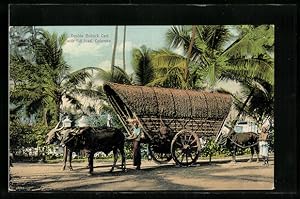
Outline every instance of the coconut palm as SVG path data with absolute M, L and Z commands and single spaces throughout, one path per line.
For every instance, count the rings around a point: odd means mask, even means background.
M 183 56 L 173 52 L 171 50 L 164 48 L 166 49 L 162 49 L 155 51 L 153 51 L 152 60 L 154 70 L 155 78 L 147 85 L 152 86 L 172 87 L 177 88 L 184 88 L 186 82 L 184 77 L 184 73 L 186 68 L 186 58 Z
M 21 55 L 27 59 L 33 59 L 32 48 L 34 42 L 39 34 L 41 30 L 36 28 L 33 26 L 13 26 L 9 27 L 9 40 L 10 54 L 13 55 Z
M 139 85 L 145 85 L 152 81 L 154 76 L 154 71 L 151 60 L 151 56 L 152 50 L 151 50 L 144 45 L 139 48 L 134 48 L 132 51 L 132 64 L 134 72 L 134 82 Z
M 241 93 L 243 97 L 240 97 L 233 95 L 234 99 L 235 97 L 234 103 L 235 107 L 239 112 L 241 116 L 250 116 L 260 123 L 264 120 L 264 118 L 270 117 L 272 118 L 274 114 L 274 95 L 273 86 L 265 82 L 260 83 L 262 84 L 250 85 L 242 84 L 244 85 Z M 243 100 L 243 98 L 246 98 L 248 102 L 246 105 Z
M 274 47 L 274 28 L 271 26 L 261 25 L 263 26 L 241 26 L 240 31 L 240 37 L 234 42 L 223 52 L 221 56 L 228 58 L 225 61 L 226 65 L 223 76 L 231 78 L 234 76 L 239 80 L 249 78 L 256 80 L 260 80 L 265 81 L 274 86 L 274 59 L 271 54 L 270 50 Z
M 123 70 L 126 71 L 126 67 L 125 54 L 125 49 L 126 35 L 126 24 L 124 27 L 123 43 Z
M 231 79 L 238 81 L 249 89 L 248 94 L 236 118 L 233 122 L 233 126 L 235 124 L 241 114 L 247 109 L 247 104 L 252 110 L 256 109 L 256 112 L 264 113 L 264 112 L 274 108 L 267 106 L 259 106 L 259 103 L 253 103 L 257 97 L 258 93 L 263 93 L 267 96 L 266 100 L 268 101 L 273 98 L 274 74 L 274 60 L 272 56 L 272 52 L 274 45 L 274 30 L 272 26 L 268 26 L 240 26 L 240 37 L 227 48 L 222 54 L 223 57 L 227 57 L 222 73 L 222 78 Z M 274 103 L 270 103 L 271 107 Z
M 192 53 L 192 49 L 194 44 L 195 39 L 196 27 L 194 24 L 192 27 L 192 33 L 191 40 L 188 50 L 187 54 L 187 58 L 185 72 L 185 79 L 186 83 L 188 81 L 189 67 L 189 62 L 192 54 L 190 53 Z
M 176 71 L 179 76 L 181 80 L 183 77 L 183 83 L 175 87 L 187 88 L 191 87 L 190 83 L 191 79 L 195 79 L 195 77 L 190 77 L 189 74 L 192 68 L 194 67 L 193 71 L 198 71 L 202 70 L 202 75 L 206 77 L 207 80 L 212 87 L 214 86 L 218 78 L 217 77 L 220 73 L 220 69 L 219 65 L 215 63 L 218 55 L 222 52 L 222 47 L 228 40 L 230 35 L 228 31 L 225 26 L 173 26 L 166 34 L 167 41 L 171 49 L 157 51 L 155 56 L 153 57 L 156 68 L 167 67 L 174 68 L 174 66 L 181 67 L 181 69 Z M 172 49 L 178 49 L 182 51 L 180 54 L 172 52 Z M 165 76 L 162 80 L 169 79 Z M 198 73 L 193 74 L 200 74 L 200 72 L 196 72 Z M 171 74 L 170 72 L 165 74 Z
M 115 29 L 115 35 L 113 49 L 112 55 L 111 68 L 111 73 L 114 74 L 115 59 L 116 51 L 118 36 L 118 26 L 116 26 Z
M 256 85 L 260 82 L 265 81 L 272 85 L 274 84 L 274 62 L 269 52 L 272 51 L 274 44 L 274 29 L 270 26 L 239 26 L 238 29 L 240 33 L 239 35 L 232 44 L 228 46 L 226 45 L 233 37 L 228 29 L 232 28 L 231 26 L 196 26 L 195 42 L 192 46 L 191 55 L 189 55 L 189 48 L 191 45 L 191 27 L 187 26 L 173 26 L 167 33 L 167 40 L 171 48 L 180 48 L 183 52 L 179 55 L 176 53 L 165 53 L 165 51 L 160 52 L 153 58 L 155 59 L 159 58 L 160 60 L 159 66 L 171 69 L 182 64 L 184 58 L 190 56 L 190 63 L 189 70 L 191 70 L 192 66 L 199 68 L 206 79 L 210 88 L 214 89 L 216 82 L 222 79 L 229 79 L 237 81 L 243 84 L 251 84 Z M 251 95 L 245 100 L 245 105 L 250 101 Z M 182 77 L 184 70 L 180 70 L 178 76 Z M 155 79 L 167 79 L 168 72 L 165 77 L 159 77 Z M 250 94 L 255 91 L 248 93 Z
M 27 60 L 21 56 L 11 56 L 11 77 L 14 79 L 11 91 L 11 98 L 12 102 L 22 102 L 26 106 L 27 112 L 31 114 L 36 113 L 42 114 L 44 123 L 47 127 L 49 121 L 58 121 L 61 107 L 64 98 L 68 101 L 77 106 L 80 106 L 80 102 L 77 98 L 80 91 L 80 85 L 84 83 L 89 74 L 84 70 L 75 71 L 71 73 L 70 68 L 65 62 L 62 55 L 62 47 L 66 40 L 66 33 L 59 36 L 55 33 L 51 34 L 47 31 L 43 31 L 38 39 L 35 40 L 32 50 L 34 54 L 34 61 Z M 21 72 L 18 76 L 17 72 Z
M 230 34 L 226 26 L 209 26 L 193 26 L 191 31 L 191 26 L 186 26 L 172 27 L 167 33 L 167 40 L 171 48 L 181 48 L 183 51 L 183 55 L 187 57 L 188 61 L 191 61 L 197 63 L 199 68 L 200 66 L 206 74 L 207 80 L 211 88 L 214 87 L 220 74 L 220 69 L 221 67 L 217 61 L 218 56 L 220 55 L 223 50 L 223 46 L 230 39 Z

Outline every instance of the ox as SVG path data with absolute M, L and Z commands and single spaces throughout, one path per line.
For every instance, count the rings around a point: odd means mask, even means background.
M 220 145 L 222 145 L 229 149 L 231 152 L 232 158 L 232 162 L 236 162 L 236 153 L 237 147 L 244 148 L 250 148 L 251 150 L 251 156 L 249 160 L 250 163 L 253 159 L 254 151 L 254 149 L 257 155 L 257 163 L 259 160 L 259 154 L 258 139 L 259 135 L 253 132 L 236 133 L 235 131 L 231 130 L 227 135 L 223 134 L 220 135 L 217 142 Z
M 81 150 L 85 150 L 88 155 L 88 160 L 89 174 L 93 174 L 93 162 L 94 154 L 98 151 L 103 151 L 106 155 L 112 151 L 114 155 L 114 160 L 113 165 L 110 171 L 111 173 L 114 169 L 118 158 L 118 149 L 121 154 L 122 158 L 122 170 L 126 172 L 126 158 L 124 150 L 125 137 L 123 133 L 119 129 L 110 127 L 92 128 L 93 127 L 77 128 L 62 128 L 58 129 L 58 124 L 55 128 L 50 131 L 47 135 L 46 143 L 49 144 L 55 143 L 55 141 L 59 141 L 61 145 L 65 146 L 64 162 L 63 169 L 65 169 L 67 158 L 69 155 L 69 165 L 71 171 L 72 169 L 71 160 L 73 151 Z

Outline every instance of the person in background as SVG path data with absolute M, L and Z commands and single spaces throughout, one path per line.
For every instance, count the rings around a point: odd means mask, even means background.
M 12 165 L 13 159 L 13 153 L 10 152 L 9 155 L 9 159 L 10 167 L 13 167 L 13 163 Z
M 268 166 L 269 165 L 268 162 L 268 141 L 267 143 L 268 137 L 268 132 L 266 127 L 262 127 L 261 133 L 259 135 L 259 153 L 262 158 L 264 162 L 263 164 L 264 166 Z
M 112 118 L 110 114 L 108 112 L 107 119 L 107 127 L 112 127 Z
M 141 126 L 139 124 L 138 120 L 134 119 L 130 119 L 128 120 L 133 126 L 133 130 L 132 135 L 126 139 L 133 140 L 133 165 L 136 166 L 136 170 L 140 170 L 141 162 L 141 150 L 140 146 L 141 132 Z

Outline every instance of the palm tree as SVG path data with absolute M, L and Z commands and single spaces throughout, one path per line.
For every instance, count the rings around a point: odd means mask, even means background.
M 242 80 L 246 78 L 250 78 L 256 80 L 262 80 L 274 85 L 274 58 L 270 54 L 269 50 L 274 47 L 274 28 L 271 26 L 265 26 L 246 26 L 242 26 L 241 30 L 240 37 L 234 42 L 223 52 L 221 56 L 226 57 L 225 63 L 226 65 L 223 76 L 231 78 L 236 77 L 237 80 Z
M 79 86 L 85 82 L 85 79 L 90 76 L 85 70 L 81 70 L 70 73 L 69 71 L 70 67 L 64 62 L 62 54 L 62 47 L 66 40 L 66 33 L 59 36 L 55 33 L 51 34 L 47 31 L 43 31 L 38 39 L 34 43 L 32 50 L 35 56 L 34 61 L 27 60 L 21 56 L 11 56 L 11 77 L 15 79 L 12 86 L 11 95 L 12 102 L 18 102 L 23 101 L 29 114 L 38 113 L 42 113 L 42 117 L 45 125 L 48 126 L 48 121 L 52 120 L 56 121 L 59 119 L 60 109 L 64 98 L 73 104 L 80 106 L 80 103 L 76 96 L 81 92 Z M 22 69 L 22 73 L 18 75 L 17 72 L 21 72 Z
M 116 26 L 115 29 L 115 35 L 113 49 L 112 55 L 111 68 L 111 73 L 114 74 L 115 59 L 116 51 L 117 44 L 118 34 L 118 26 Z
M 274 74 L 274 60 L 270 54 L 274 46 L 274 30 L 272 26 L 240 26 L 240 37 L 227 48 L 221 55 L 227 57 L 221 78 L 232 79 L 238 81 L 249 89 L 248 94 L 236 118 L 233 122 L 233 127 L 241 114 L 247 109 L 247 104 L 253 107 L 257 93 L 262 93 L 270 99 L 273 99 Z M 256 102 L 256 107 L 259 112 L 264 112 L 270 108 L 270 106 L 260 106 Z M 270 111 L 270 115 L 272 115 Z
M 226 26 L 210 26 L 206 25 L 204 26 L 192 26 L 192 30 L 189 26 L 181 26 L 177 27 L 175 26 L 170 29 L 167 33 L 167 40 L 170 47 L 175 48 L 179 48 L 183 49 L 185 55 L 186 54 L 188 62 L 192 61 L 193 62 L 197 63 L 198 67 L 202 68 L 206 73 L 207 80 L 211 88 L 214 87 L 220 73 L 220 67 L 217 62 L 217 59 L 220 53 L 222 52 L 224 44 L 229 40 L 230 34 Z M 192 31 L 192 34 L 189 33 Z
M 219 68 L 214 63 L 219 52 L 224 43 L 228 40 L 229 36 L 227 29 L 223 26 L 184 26 L 174 26 L 166 33 L 167 41 L 171 49 L 181 49 L 183 53 L 178 54 L 169 49 L 163 49 L 155 52 L 154 58 L 155 68 L 163 67 L 173 69 L 172 72 L 176 69 L 176 74 L 179 78 L 176 87 L 185 88 L 192 88 L 190 83 L 195 82 L 195 76 L 191 77 L 189 75 L 192 69 L 197 77 L 201 74 L 207 77 L 212 88 L 216 82 L 216 76 L 219 75 Z M 156 79 L 160 79 L 160 82 L 169 78 L 166 76 L 155 78 Z M 172 74 L 168 72 L 164 74 Z M 219 39 L 215 39 L 216 36 Z M 194 83 L 193 86 L 197 86 Z M 179 83 L 180 81 L 184 82 Z
M 274 30 L 272 26 L 240 26 L 240 36 L 230 45 L 226 48 L 226 44 L 233 38 L 229 30 L 229 26 L 217 25 L 219 26 L 196 26 L 196 33 L 193 43 L 191 36 L 191 28 L 188 26 L 173 26 L 167 33 L 167 40 L 171 48 L 179 48 L 184 51 L 179 55 L 168 50 L 160 50 L 154 57 L 155 68 L 159 68 L 164 69 L 162 74 L 155 77 L 154 83 L 166 81 L 171 73 L 168 71 L 173 71 L 180 68 L 177 72 L 176 77 L 181 80 L 184 79 L 186 72 L 183 68 L 183 59 L 189 60 L 189 71 L 197 67 L 202 75 L 206 77 L 209 87 L 213 90 L 217 81 L 224 79 L 229 79 L 237 81 L 243 84 L 253 85 L 251 90 L 242 107 L 246 108 L 246 104 L 251 101 L 254 92 L 254 88 L 264 88 L 258 85 L 264 85 L 260 82 L 266 82 L 272 86 L 274 83 L 274 61 L 268 52 L 273 50 L 274 42 Z M 182 83 L 176 86 L 182 87 Z M 192 81 L 189 81 L 191 86 Z
M 33 26 L 11 26 L 9 29 L 10 54 L 13 55 L 21 55 L 27 59 L 33 59 L 32 52 L 31 50 L 34 42 L 39 34 L 41 30 L 36 28 Z
M 125 54 L 125 49 L 126 35 L 126 26 L 125 24 L 124 29 L 123 44 L 123 70 L 126 71 L 126 67 Z
M 134 48 L 132 51 L 132 64 L 134 72 L 134 80 L 136 84 L 141 85 L 145 85 L 152 81 L 154 77 L 154 71 L 151 60 L 151 56 L 152 50 L 143 45 L 138 49 L 139 48 Z
M 152 60 L 154 70 L 155 78 L 147 85 L 152 86 L 172 87 L 177 88 L 184 88 L 185 86 L 184 73 L 186 66 L 186 59 L 184 56 L 176 54 L 168 49 L 164 48 L 166 49 L 162 49 L 155 51 L 153 51 Z
M 188 49 L 187 56 L 186 64 L 185 69 L 184 79 L 186 84 L 188 84 L 189 68 L 189 62 L 192 54 L 192 50 L 194 43 L 196 30 L 196 26 L 194 24 L 192 27 L 192 32 L 191 41 Z
M 234 103 L 235 107 L 239 112 L 239 114 L 237 118 L 240 116 L 250 116 L 260 123 L 264 120 L 264 118 L 270 117 L 272 118 L 274 114 L 274 90 L 273 92 L 274 87 L 266 82 L 262 82 L 261 84 L 243 84 L 242 97 L 240 97 L 233 95 L 234 99 L 235 97 Z M 244 101 L 241 99 L 245 99 L 246 97 L 246 100 Z M 244 102 L 249 102 L 247 104 Z

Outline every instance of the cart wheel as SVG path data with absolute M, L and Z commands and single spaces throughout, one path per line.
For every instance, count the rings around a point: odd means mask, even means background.
M 157 152 L 155 152 L 154 147 L 154 145 L 150 144 L 148 146 L 149 152 L 151 156 L 155 163 L 156 162 L 157 164 L 161 164 L 168 163 L 172 158 L 172 157 L 171 153 Z
M 188 166 L 196 162 L 200 153 L 200 143 L 199 138 L 196 133 L 192 132 L 184 131 L 179 131 L 174 137 L 171 144 L 171 150 L 172 156 L 175 162 L 180 165 L 184 166 Z

